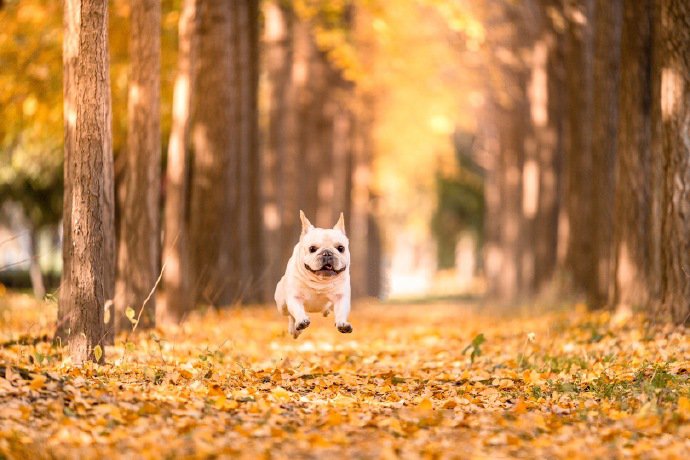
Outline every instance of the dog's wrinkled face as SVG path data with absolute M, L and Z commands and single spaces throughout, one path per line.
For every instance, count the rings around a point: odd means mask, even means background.
M 346 270 L 350 263 L 349 242 L 345 232 L 342 214 L 340 219 L 333 229 L 314 228 L 302 213 L 302 233 L 300 239 L 300 258 L 306 269 L 317 278 L 324 279 L 338 276 Z

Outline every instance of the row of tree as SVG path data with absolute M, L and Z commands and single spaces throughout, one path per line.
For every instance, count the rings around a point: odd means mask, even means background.
M 497 2 L 480 12 L 494 28 L 486 43 L 492 57 L 486 61 L 488 103 L 483 115 L 481 144 L 488 168 L 486 187 L 487 218 L 485 264 L 490 290 L 496 297 L 511 300 L 539 293 L 556 281 L 561 288 L 585 294 L 589 305 L 595 308 L 610 306 L 644 307 L 682 324 L 690 318 L 690 97 L 690 3 L 680 0 L 533 0 L 519 3 Z
M 180 321 L 198 304 L 222 305 L 269 300 L 299 234 L 298 211 L 302 209 L 321 226 L 332 226 L 341 210 L 348 216 L 348 233 L 353 244 L 353 281 L 356 295 L 378 294 L 380 245 L 369 205 L 370 123 L 362 94 L 346 76 L 347 65 L 342 62 L 342 43 L 320 40 L 320 34 L 342 34 L 354 26 L 355 12 L 351 5 L 337 2 L 311 6 L 302 3 L 266 2 L 262 44 L 259 1 L 184 0 L 179 20 L 179 52 L 173 99 L 172 123 L 163 178 L 160 111 L 161 3 L 155 0 L 131 1 L 130 21 L 127 144 L 118 161 L 122 173 L 114 173 L 112 145 L 112 117 L 108 49 L 108 2 L 104 0 L 65 0 L 64 43 L 65 197 L 63 211 L 63 277 L 59 296 L 58 335 L 67 343 L 73 360 L 103 359 L 103 345 L 112 341 L 114 333 L 132 324 L 140 328 L 153 326 L 157 320 Z M 268 86 L 265 117 L 259 117 L 258 84 L 263 62 Z M 160 284 L 165 295 L 163 305 L 158 305 L 155 292 Z

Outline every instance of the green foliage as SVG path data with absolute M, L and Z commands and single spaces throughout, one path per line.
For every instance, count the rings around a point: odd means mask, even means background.
M 437 242 L 437 258 L 439 268 L 452 268 L 455 263 L 455 246 L 461 232 L 470 232 L 478 237 L 483 233 L 484 212 L 483 173 L 481 169 L 471 158 L 471 140 L 467 138 L 465 142 L 456 141 L 456 156 L 457 166 L 453 175 L 447 175 L 437 174 L 436 180 L 437 198 L 437 207 L 432 219 L 432 230 Z

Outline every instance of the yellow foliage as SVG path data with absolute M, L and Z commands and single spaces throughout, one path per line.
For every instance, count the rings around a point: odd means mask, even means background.
M 131 337 L 134 348 L 126 352 L 122 337 L 106 350 L 107 364 L 74 367 L 65 360 L 65 351 L 44 342 L 0 346 L 0 456 L 34 458 L 50 446 L 53 457 L 144 457 L 151 451 L 160 456 L 214 457 L 237 451 L 246 456 L 380 458 L 403 452 L 414 458 L 429 456 L 444 458 L 468 454 L 481 458 L 570 458 L 583 451 L 593 458 L 682 458 L 690 431 L 689 336 L 687 331 L 654 326 L 635 316 L 622 326 L 606 320 L 606 315 L 570 312 L 522 319 L 484 309 L 476 314 L 455 305 L 358 305 L 353 314 L 354 335 L 343 338 L 327 319 L 318 319 L 296 342 L 286 333 L 284 319 L 272 308 L 232 309 L 191 318 L 180 328 L 160 329 L 154 339 L 145 331 Z M 0 339 L 5 345 L 26 330 L 39 335 L 53 331 L 55 307 L 27 303 L 27 298 L 10 293 L 0 306 Z M 464 349 L 480 332 L 486 339 L 473 363 Z M 540 345 L 518 360 L 528 332 L 537 335 Z M 37 327 L 38 313 L 50 320 Z M 591 340 L 594 327 L 602 338 Z

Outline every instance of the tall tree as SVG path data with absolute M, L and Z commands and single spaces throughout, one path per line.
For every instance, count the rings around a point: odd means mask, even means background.
M 551 283 L 557 264 L 559 217 L 561 211 L 562 183 L 563 131 L 563 96 L 564 68 L 563 31 L 558 21 L 562 17 L 545 14 L 549 8 L 553 9 L 558 0 L 550 0 L 541 5 L 542 23 L 541 38 L 537 41 L 533 52 L 532 79 L 532 123 L 534 127 L 538 153 L 539 184 L 538 189 L 536 226 L 533 235 L 535 257 L 534 266 L 534 292 L 539 293 Z M 537 97 L 542 93 L 542 98 Z
M 593 109 L 590 127 L 592 139 L 591 200 L 591 225 L 596 231 L 587 234 L 591 239 L 591 249 L 590 276 L 586 287 L 588 303 L 591 308 L 600 308 L 610 304 L 610 291 L 612 272 L 613 219 L 615 178 L 616 136 L 618 121 L 618 91 L 620 68 L 620 56 L 623 0 L 597 0 L 594 15 L 593 74 L 592 99 Z
M 238 189 L 236 181 L 238 165 L 236 153 L 238 132 L 236 110 L 238 99 L 238 81 L 235 69 L 235 50 L 233 9 L 230 2 L 205 0 L 200 2 L 197 11 L 199 19 L 198 50 L 192 77 L 195 99 L 191 131 L 194 154 L 192 168 L 190 207 L 190 251 L 196 300 L 214 305 L 227 304 L 233 301 L 238 275 L 233 259 L 236 255 L 234 243 L 238 238 L 236 215 Z
M 168 148 L 165 195 L 164 236 L 163 261 L 165 267 L 163 278 L 165 293 L 165 310 L 161 315 L 164 321 L 179 322 L 192 307 L 194 303 L 189 262 L 189 224 L 188 213 L 189 171 L 189 137 L 190 115 L 192 103 L 193 71 L 195 56 L 198 0 L 184 0 L 179 21 L 177 73 L 174 86 L 172 124 Z
M 155 284 L 159 273 L 160 243 L 160 179 L 161 159 L 160 104 L 160 52 L 161 6 L 158 0 L 133 0 L 131 4 L 130 69 L 128 101 L 128 124 L 123 212 L 119 219 L 121 227 L 118 253 L 116 309 L 120 313 L 131 306 L 136 312 L 140 328 L 153 327 L 155 323 L 155 296 L 148 296 Z M 118 314 L 118 322 L 125 320 L 124 315 Z
M 664 309 L 674 322 L 682 324 L 690 322 L 690 115 L 690 4 L 682 0 L 661 0 L 660 32 L 661 108 L 663 163 L 663 186 L 661 271 Z
M 262 191 L 265 252 L 267 259 L 266 275 L 264 284 L 265 298 L 271 298 L 277 282 L 284 271 L 287 258 L 284 250 L 287 230 L 292 227 L 287 224 L 295 220 L 297 215 L 287 222 L 286 201 L 294 196 L 286 195 L 283 187 L 297 184 L 285 181 L 282 175 L 291 159 L 285 157 L 292 152 L 286 142 L 290 133 L 286 129 L 286 123 L 290 116 L 289 110 L 294 94 L 291 69 L 293 52 L 292 39 L 292 26 L 294 17 L 289 9 L 275 1 L 268 1 L 264 3 L 264 25 L 263 46 L 267 73 L 268 124 L 262 149 L 262 175 L 266 180 L 262 180 Z
M 655 13 L 653 0 L 625 1 L 623 12 L 620 89 L 620 121 L 617 135 L 616 180 L 614 230 L 615 281 L 613 304 L 627 307 L 652 305 L 658 298 L 659 255 L 658 250 L 658 205 L 657 201 L 660 159 L 654 154 L 653 133 L 653 109 L 656 87 L 653 76 L 653 28 Z
M 76 363 L 104 358 L 102 351 L 94 351 L 104 338 L 104 304 L 111 296 L 114 273 L 113 167 L 112 159 L 108 41 L 108 13 L 107 2 L 103 0 L 66 0 L 64 17 L 65 171 L 65 204 L 63 253 L 64 267 L 58 314 L 58 334 L 66 340 L 71 358 Z
M 590 178 L 593 170 L 592 159 L 592 134 L 589 122 L 593 115 L 592 100 L 593 76 L 592 72 L 593 58 L 593 20 L 594 0 L 575 0 L 569 2 L 565 12 L 567 21 L 565 57 L 566 67 L 565 77 L 566 101 L 566 126 L 565 161 L 564 167 L 566 186 L 564 202 L 568 218 L 568 237 L 566 255 L 566 270 L 572 278 L 572 288 L 578 292 L 584 292 L 591 281 L 592 272 L 589 256 L 592 251 L 591 236 L 592 214 L 592 190 Z
M 233 3 L 235 23 L 234 31 L 236 64 L 235 69 L 238 86 L 238 102 L 236 106 L 236 115 L 238 119 L 238 131 L 237 136 L 239 157 L 236 182 L 239 190 L 236 221 L 239 228 L 236 264 L 240 278 L 238 295 L 246 302 L 260 301 L 264 293 L 261 284 L 265 269 L 265 258 L 262 252 L 262 241 L 261 198 L 260 183 L 262 179 L 260 172 L 258 111 L 259 47 L 259 0 L 242 0 Z

